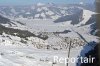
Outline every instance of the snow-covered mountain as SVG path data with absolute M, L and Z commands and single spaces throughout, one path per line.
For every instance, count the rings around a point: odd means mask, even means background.
M 94 34 L 90 32 L 93 32 L 95 30 L 93 24 L 95 24 L 95 14 L 97 14 L 93 11 L 87 8 L 85 4 L 67 4 L 61 5 L 50 3 L 46 4 L 40 3 L 36 3 L 38 4 L 35 4 L 31 6 L 0 6 L 0 14 L 1 14 L 0 18 L 0 22 L 1 26 L 4 26 L 5 28 L 14 29 L 15 32 L 18 29 L 23 31 L 24 33 L 24 30 L 28 31 L 35 34 L 40 35 L 40 36 L 46 34 L 46 36 L 50 36 L 50 35 L 46 33 L 48 33 L 52 34 L 53 32 L 53 36 L 56 32 L 57 34 L 58 35 L 63 33 L 67 34 L 68 33 L 74 32 L 75 33 L 72 29 L 78 30 L 77 33 L 78 32 L 82 32 L 80 31 L 79 31 L 80 29 L 84 29 L 83 33 L 85 33 Z M 89 29 L 86 29 L 87 28 Z
M 78 8 L 73 9 L 72 7 L 71 11 L 72 10 L 70 14 L 65 16 L 62 16 L 55 20 L 53 19 L 48 19 L 44 20 L 40 19 L 38 20 L 34 19 L 20 18 L 15 18 L 15 19 L 4 17 L 2 14 L 0 18 L 1 29 L 4 29 L 0 32 L 2 33 L 0 34 L 5 33 L 9 35 L 17 36 L 21 38 L 27 38 L 31 36 L 39 38 L 43 40 L 46 40 L 49 44 L 53 45 L 52 44 L 58 44 L 58 42 L 63 41 L 64 41 L 65 38 L 63 37 L 68 37 L 72 39 L 73 37 L 75 38 L 79 37 L 77 38 L 80 38 L 80 40 L 82 39 L 79 34 L 84 35 L 82 36 L 88 35 L 93 37 L 90 37 L 90 38 L 94 37 L 92 35 L 96 29 L 95 26 L 95 12 L 89 11 L 91 10 L 82 9 L 82 7 L 79 11 L 78 9 L 80 8 Z M 89 42 L 93 40 L 94 39 L 90 39 L 86 37 L 85 39 L 89 40 L 87 41 Z M 44 4 L 38 4 L 38 6 L 44 6 Z M 72 33 L 75 36 L 71 37 Z M 55 41 L 52 43 L 53 39 Z M 78 10 L 75 10 L 76 9 Z M 96 40 L 96 37 L 95 38 Z
M 71 4 L 65 5 L 67 4 L 61 5 L 59 5 L 51 3 L 46 4 L 40 3 L 29 6 L 0 6 L 0 50 L 0 65 L 3 66 L 9 66 L 7 65 L 14 66 L 31 66 L 35 65 L 35 66 L 39 65 L 44 66 L 53 66 L 53 64 L 56 66 L 64 66 L 64 64 L 56 63 L 53 62 L 53 56 L 57 55 L 58 56 L 62 57 L 66 57 L 70 43 L 71 41 L 71 52 L 70 57 L 74 57 L 77 58 L 80 54 L 83 48 L 84 51 L 84 45 L 89 44 L 87 47 L 88 48 L 83 54 L 94 48 L 96 42 L 98 42 L 98 38 L 100 37 L 95 36 L 96 31 L 95 22 L 96 24 L 95 15 L 96 15 L 95 11 L 87 7 L 91 5 L 79 4 Z M 70 66 L 74 66 L 77 64 L 75 63 L 69 63 Z
M 72 6 L 74 5 L 62 5 L 47 3 L 49 4 L 38 3 L 36 4 L 35 4 L 31 6 L 0 6 L 0 14 L 7 15 L 5 16 L 16 18 L 22 18 L 20 17 L 24 18 L 28 18 L 32 19 L 30 18 L 35 19 L 56 19 L 60 17 L 68 15 L 77 13 L 78 12 L 83 10 L 79 8 L 79 5 L 77 8 L 77 5 Z

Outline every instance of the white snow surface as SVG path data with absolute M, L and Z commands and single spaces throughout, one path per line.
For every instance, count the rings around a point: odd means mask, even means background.
M 13 46 L 4 46 L 0 45 L 0 54 L 1 52 L 0 59 L 0 66 L 52 66 L 53 61 L 54 57 L 54 56 L 63 57 L 63 58 L 67 57 L 67 51 L 60 51 L 60 50 L 55 52 L 55 51 L 46 50 L 42 50 L 34 49 L 34 48 L 30 46 L 29 47 L 25 47 L 19 46 L 21 47 Z M 80 49 L 79 51 L 80 48 L 75 48 L 77 49 L 72 49 L 71 54 L 70 58 L 71 57 L 75 57 L 75 59 L 80 52 Z M 56 63 L 55 66 L 63 66 L 66 64 L 62 63 Z M 75 63 L 69 63 L 69 65 L 75 66 Z

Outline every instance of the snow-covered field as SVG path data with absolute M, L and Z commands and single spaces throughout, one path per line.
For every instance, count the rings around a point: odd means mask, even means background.
M 43 50 L 35 49 L 32 47 L 31 46 L 25 47 L 19 46 L 21 47 L 13 46 L 2 46 L 1 44 L 0 49 L 0 66 L 9 66 L 7 65 L 12 66 L 53 66 L 52 65 L 54 60 L 54 56 L 56 56 L 66 58 L 68 53 L 67 52 L 69 51 L 65 50 L 61 51 L 61 50 L 56 51 L 55 49 L 55 51 L 47 50 Z M 70 57 L 75 57 L 75 59 L 80 52 L 79 48 L 75 48 L 77 49 L 72 49 L 70 55 L 71 53 Z M 59 63 L 57 63 L 53 65 L 54 66 L 65 66 L 64 62 L 63 64 Z M 73 64 L 73 66 L 75 66 L 75 63 L 70 63 L 68 63 L 72 65 Z
M 51 19 L 42 19 L 44 20 L 38 19 L 28 19 L 22 18 L 24 19 L 16 19 L 16 21 L 19 21 L 26 25 L 28 28 L 27 29 L 31 31 L 34 32 L 60 32 L 65 30 L 66 29 L 70 29 L 70 26 L 72 26 L 70 23 L 70 21 L 67 21 L 63 23 L 59 23 L 55 24 L 53 21 L 55 20 Z M 19 27 L 19 29 L 20 29 L 20 28 Z M 29 28 L 30 28 L 31 29 L 29 29 Z

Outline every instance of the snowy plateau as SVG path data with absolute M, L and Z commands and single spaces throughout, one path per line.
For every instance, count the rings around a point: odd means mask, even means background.
M 95 11 L 95 7 L 94 9 L 90 9 L 90 7 L 93 5 L 87 4 L 68 4 L 60 5 L 51 3 L 45 4 L 40 3 L 29 6 L 0 6 L 0 66 L 67 66 L 63 63 L 57 63 L 53 61 L 54 57 L 53 59 L 54 56 L 63 57 L 67 57 L 69 52 L 69 46 L 70 48 L 70 58 L 72 57 L 76 58 L 79 56 L 85 56 L 85 54 L 96 46 L 96 43 L 98 43 L 100 38 L 96 36 L 95 37 L 96 29 L 96 22 L 95 15 L 97 14 Z M 69 66 L 76 66 L 78 62 L 78 59 L 77 62 L 73 63 L 69 63 L 68 62 Z M 80 66 L 80 65 L 81 64 L 77 65 Z

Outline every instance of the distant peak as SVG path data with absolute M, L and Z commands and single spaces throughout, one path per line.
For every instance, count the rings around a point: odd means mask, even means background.
M 80 4 L 85 4 L 82 2 L 80 2 Z
M 46 4 L 43 3 L 37 3 L 37 6 L 42 6 Z

